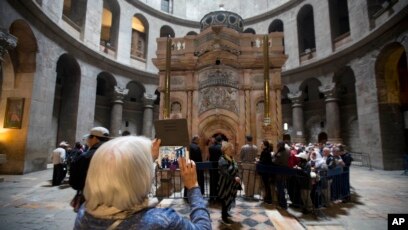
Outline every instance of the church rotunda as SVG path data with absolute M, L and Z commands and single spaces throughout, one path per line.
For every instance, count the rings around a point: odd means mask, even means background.
M 389 170 L 402 169 L 404 156 L 408 149 L 408 85 L 407 56 L 408 44 L 407 1 L 395 0 L 362 1 L 342 0 L 281 0 L 277 1 L 265 0 L 250 1 L 230 0 L 224 9 L 219 9 L 219 2 L 196 0 L 187 1 L 171 0 L 0 0 L 0 137 L 0 174 L 21 174 L 46 169 L 50 154 L 60 141 L 82 141 L 83 136 L 94 126 L 105 126 L 115 137 L 126 133 L 154 138 L 154 120 L 163 119 L 164 83 L 166 72 L 167 37 L 171 37 L 169 118 L 187 118 L 190 136 L 197 134 L 206 139 L 220 133 L 234 143 L 236 148 L 242 146 L 245 134 L 252 134 L 257 145 L 266 137 L 274 143 L 281 139 L 294 143 L 342 142 L 348 150 L 366 161 L 374 168 Z

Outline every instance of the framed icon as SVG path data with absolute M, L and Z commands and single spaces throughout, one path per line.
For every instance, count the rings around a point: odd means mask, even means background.
M 6 128 L 21 129 L 23 117 L 25 99 L 23 98 L 7 98 L 6 112 L 5 115 L 4 128 Z

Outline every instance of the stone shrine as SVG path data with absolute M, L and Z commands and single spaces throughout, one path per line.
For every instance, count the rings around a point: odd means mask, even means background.
M 197 134 L 201 137 L 201 146 L 204 150 L 210 137 L 220 134 L 234 144 L 237 151 L 245 142 L 245 135 L 250 134 L 254 137 L 255 143 L 259 146 L 262 140 L 267 137 L 275 146 L 277 141 L 282 139 L 281 80 L 281 68 L 287 58 L 284 52 L 282 32 L 273 32 L 268 35 L 268 56 L 263 53 L 264 34 L 243 33 L 243 19 L 235 13 L 221 10 L 212 12 L 204 16 L 201 22 L 201 32 L 196 35 L 189 35 L 179 38 L 171 38 L 170 74 L 170 90 L 169 119 L 187 118 L 190 136 Z M 153 62 L 159 70 L 160 79 L 159 90 L 162 96 L 159 119 L 164 119 L 165 100 L 162 99 L 165 92 L 166 62 L 167 38 L 157 38 L 157 58 L 153 58 Z M 269 119 L 264 119 L 264 78 L 264 72 L 269 75 Z M 269 69 L 264 71 L 265 56 L 269 57 Z

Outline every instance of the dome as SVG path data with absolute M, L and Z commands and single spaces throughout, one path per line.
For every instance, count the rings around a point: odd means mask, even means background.
M 220 25 L 230 28 L 234 29 L 239 32 L 243 32 L 243 21 L 242 17 L 237 14 L 233 12 L 221 10 L 219 11 L 214 11 L 207 14 L 201 19 L 200 24 L 201 31 L 202 31 L 211 26 Z

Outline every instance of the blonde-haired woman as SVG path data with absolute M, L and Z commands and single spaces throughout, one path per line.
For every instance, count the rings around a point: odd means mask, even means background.
M 86 201 L 79 211 L 75 223 L 74 229 L 211 229 L 210 217 L 203 200 L 197 181 L 195 162 L 179 158 L 180 169 L 184 184 L 188 191 L 188 197 L 191 209 L 190 220 L 184 219 L 172 209 L 151 208 L 154 204 L 147 198 L 151 189 L 154 173 L 153 159 L 157 158 L 160 141 L 153 142 L 144 137 L 124 136 L 107 142 L 96 151 L 90 164 L 84 191 Z
M 241 181 L 238 175 L 238 167 L 236 162 L 234 159 L 235 153 L 233 145 L 231 143 L 223 141 L 221 149 L 222 155 L 218 161 L 219 167 L 220 176 L 218 186 L 219 187 L 218 196 L 222 203 L 222 219 L 225 224 L 229 225 L 233 222 L 227 218 L 230 217 L 228 211 L 231 209 L 232 205 L 235 201 L 237 190 L 241 190 Z

